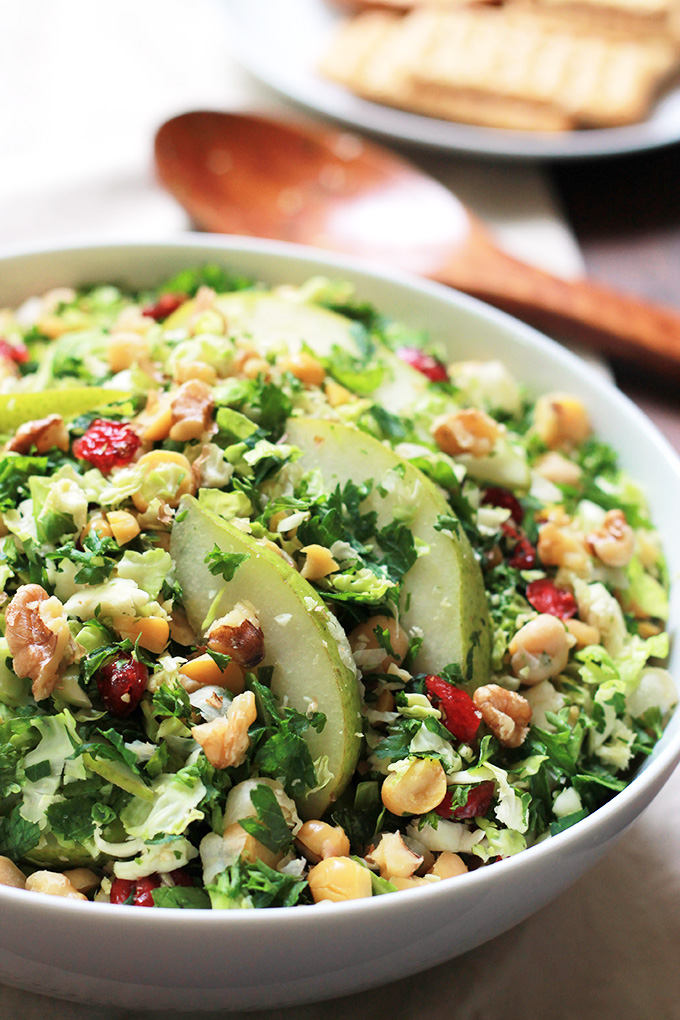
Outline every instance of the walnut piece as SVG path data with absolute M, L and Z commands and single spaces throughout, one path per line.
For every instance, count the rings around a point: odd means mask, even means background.
M 257 712 L 254 694 L 250 690 L 236 696 L 229 707 L 226 716 L 192 727 L 192 736 L 201 746 L 209 762 L 216 768 L 221 769 L 242 764 L 245 758 L 250 742 L 248 728 L 256 720 Z
M 27 422 L 20 426 L 5 446 L 5 451 L 28 454 L 34 446 L 38 454 L 44 454 L 55 447 L 67 453 L 69 446 L 69 435 L 61 416 L 57 414 L 51 414 L 45 418 Z
M 27 584 L 19 588 L 7 607 L 6 614 L 6 636 L 10 653 L 13 658 L 14 672 L 20 677 L 29 677 L 32 681 L 32 692 L 36 702 L 47 698 L 58 684 L 64 669 L 78 658 L 80 649 L 72 638 L 62 603 L 54 596 L 50 597 L 39 584 Z
M 478 688 L 473 695 L 473 702 L 480 711 L 485 724 L 503 746 L 513 748 L 520 746 L 527 736 L 532 713 L 531 707 L 526 698 L 516 692 L 510 691 L 498 685 L 492 684 Z

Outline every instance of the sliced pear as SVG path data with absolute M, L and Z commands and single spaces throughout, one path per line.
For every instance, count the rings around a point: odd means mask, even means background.
M 246 291 L 218 295 L 214 306 L 225 316 L 228 334 L 233 337 L 247 337 L 257 351 L 264 356 L 273 353 L 297 353 L 304 345 L 320 358 L 331 358 L 334 348 L 339 348 L 357 357 L 361 354 L 356 338 L 356 323 L 347 317 L 323 307 L 273 293 L 258 291 Z M 395 414 L 411 405 L 417 397 L 427 389 L 427 378 L 400 359 L 388 348 L 380 345 L 372 360 L 383 365 L 383 379 L 370 396 L 371 400 L 389 407 Z M 186 324 L 193 313 L 193 301 L 188 301 L 165 321 L 165 327 L 171 329 L 180 328 Z
M 456 461 L 466 467 L 468 475 L 483 483 L 503 486 L 515 491 L 528 490 L 531 484 L 531 475 L 525 448 L 502 437 L 496 444 L 491 454 L 480 458 L 474 458 L 469 455 L 458 455 Z
M 108 389 L 101 387 L 75 387 L 66 389 L 46 390 L 34 393 L 30 392 L 4 395 L 0 396 L 0 434 L 7 434 L 14 431 L 22 424 L 52 414 L 59 414 L 66 420 L 96 409 L 101 408 L 130 399 L 132 394 L 128 392 Z
M 273 667 L 271 689 L 278 701 L 305 712 L 312 706 L 326 715 L 326 725 L 320 734 L 312 729 L 305 734 L 313 760 L 326 757 L 331 779 L 322 789 L 299 799 L 299 810 L 306 818 L 319 817 L 344 789 L 354 772 L 360 751 L 361 728 L 359 687 L 346 635 L 313 588 L 284 559 L 250 536 L 199 505 L 193 497 L 184 497 L 172 532 L 171 549 L 187 615 L 196 632 L 203 633 L 205 617 L 226 614 L 238 601 L 247 600 L 255 606 L 264 635 L 266 655 L 263 665 Z M 225 552 L 246 555 L 229 583 L 211 573 L 204 560 L 216 545 Z
M 373 437 L 350 426 L 323 420 L 291 418 L 287 427 L 287 440 L 303 452 L 299 463 L 305 470 L 319 469 L 329 491 L 339 484 L 373 482 L 373 488 L 364 505 L 377 512 L 378 527 L 382 527 L 397 518 L 408 524 L 415 539 L 429 550 L 420 556 L 404 577 L 400 618 L 406 628 L 419 627 L 423 635 L 423 643 L 415 658 L 415 670 L 432 674 L 452 662 L 460 663 L 465 675 L 471 663 L 471 677 L 476 686 L 489 678 L 490 632 L 487 603 L 481 571 L 461 526 L 449 531 L 438 531 L 435 526 L 440 515 L 454 516 L 443 494 L 423 473 Z

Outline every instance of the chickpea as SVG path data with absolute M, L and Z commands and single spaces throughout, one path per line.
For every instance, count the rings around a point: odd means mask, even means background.
M 390 773 L 384 781 L 381 792 L 382 801 L 387 810 L 398 816 L 423 814 L 433 809 L 440 804 L 446 793 L 446 775 L 441 764 L 436 758 L 412 759 L 406 767 Z
M 633 554 L 635 541 L 634 531 L 628 524 L 622 510 L 616 509 L 607 512 L 601 527 L 589 534 L 587 540 L 588 546 L 601 562 L 610 567 L 622 567 L 628 564 Z
M 308 877 L 309 886 L 315 903 L 326 900 L 334 902 L 340 902 L 372 896 L 372 883 L 370 870 L 348 857 L 342 857 L 330 857 L 323 860 L 310 870 Z
M 442 879 L 455 877 L 468 872 L 468 867 L 459 855 L 448 851 L 444 851 L 438 855 L 437 859 L 431 868 L 429 869 L 428 874 L 435 875 Z
M 234 853 L 241 859 L 250 863 L 260 861 L 269 867 L 276 868 L 283 858 L 283 854 L 272 851 L 244 829 L 238 821 L 226 827 L 223 834 L 226 849 Z
M 333 857 L 348 857 L 350 853 L 350 843 L 345 831 L 339 826 L 334 827 L 319 820 L 311 820 L 304 823 L 297 833 L 296 840 L 302 854 L 315 865 L 321 860 Z
M 109 537 L 113 537 L 113 531 L 109 523 L 102 513 L 97 513 L 92 516 L 83 529 L 80 536 L 82 543 L 91 532 L 95 532 L 100 538 Z
M 371 672 L 381 672 L 386 673 L 392 664 L 399 666 L 408 653 L 409 641 L 407 634 L 400 626 L 398 620 L 384 615 L 376 615 L 355 627 L 348 636 L 351 649 L 355 655 L 357 663 L 364 673 Z M 392 654 L 385 650 L 380 660 L 375 651 L 382 648 L 375 633 L 376 629 L 388 631 Z
M 35 871 L 26 881 L 26 890 L 72 899 L 86 901 L 87 897 L 80 892 L 70 881 L 66 875 L 47 871 Z
M 244 376 L 249 379 L 256 380 L 261 374 L 266 380 L 271 376 L 271 365 L 264 359 L 256 356 L 248 358 L 244 363 L 242 370 Z
M 179 483 L 174 493 L 166 501 L 171 508 L 178 506 L 181 496 L 187 493 L 194 494 L 196 486 L 190 463 L 184 455 L 175 452 L 162 450 L 154 450 L 142 456 L 138 462 L 138 466 L 142 467 L 146 477 L 163 465 L 169 464 L 176 465 L 182 473 Z M 133 494 L 132 499 L 140 514 L 148 510 L 150 500 L 145 493 L 145 483 L 143 482 L 139 490 Z
M 21 889 L 25 889 L 26 879 L 23 873 L 8 857 L 0 856 L 0 886 L 7 886 Z
M 567 664 L 570 649 L 575 642 L 560 619 L 550 614 L 541 614 L 521 628 L 514 636 L 509 645 L 512 671 L 525 685 L 530 686 L 558 675 Z
M 173 376 L 174 381 L 180 383 L 185 383 L 194 380 L 198 380 L 211 386 L 216 383 L 218 376 L 217 370 L 212 366 L 205 362 L 200 361 L 190 362 L 179 360 L 174 367 Z
M 476 458 L 488 456 L 502 433 L 502 428 L 496 421 L 483 411 L 473 408 L 465 408 L 450 414 L 447 414 L 436 419 L 432 429 L 433 438 L 443 452 L 452 456 L 468 454 Z
M 537 433 L 550 449 L 576 446 L 583 442 L 592 431 L 588 413 L 581 401 L 571 395 L 557 392 L 544 395 L 537 400 L 534 412 L 534 425 Z

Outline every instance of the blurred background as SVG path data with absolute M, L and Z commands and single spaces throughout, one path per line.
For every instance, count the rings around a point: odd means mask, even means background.
M 85 0 L 1 0 L 3 55 L 0 65 L 0 245 L 22 246 L 65 237 L 163 238 L 190 228 L 188 217 L 154 179 L 153 135 L 165 119 L 195 108 L 261 110 L 291 118 L 302 114 L 239 66 L 239 49 L 228 15 L 234 0 L 121 0 L 113 6 Z M 670 822 L 680 808 L 680 783 L 670 784 L 620 845 L 600 866 L 552 905 L 495 942 L 425 975 L 334 1004 L 279 1011 L 281 1017 L 389 1017 L 471 1020 L 513 1016 L 625 1020 L 680 1017 L 675 956 L 680 937 L 680 873 L 677 835 Z M 572 277 L 585 270 L 602 280 L 680 309 L 680 204 L 677 193 L 679 145 L 631 155 L 554 163 L 485 159 L 408 147 L 402 140 L 397 148 L 453 189 L 489 225 L 507 250 L 554 273 Z M 618 384 L 645 409 L 680 450 L 680 409 L 675 381 L 617 367 Z M 129 1020 L 135 1012 L 61 1004 L 9 988 L 0 988 L 0 1016 L 29 1020 Z

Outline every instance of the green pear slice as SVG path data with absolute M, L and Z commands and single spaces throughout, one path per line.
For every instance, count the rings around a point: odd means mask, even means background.
M 356 323 L 345 316 L 323 307 L 268 292 L 246 291 L 218 295 L 214 305 L 226 319 L 228 336 L 246 338 L 262 356 L 280 353 L 297 353 L 305 346 L 318 357 L 332 360 L 333 348 L 339 348 L 358 358 L 361 353 L 356 337 Z M 371 400 L 384 405 L 396 413 L 410 406 L 416 397 L 427 390 L 427 378 L 400 359 L 388 348 L 380 345 L 371 359 L 383 366 L 383 380 L 369 395 Z M 188 301 L 167 319 L 164 328 L 181 328 L 191 318 L 194 302 Z
M 273 667 L 271 689 L 277 700 L 305 713 L 311 706 L 326 714 L 326 725 L 320 734 L 310 729 L 305 735 L 314 761 L 325 756 L 332 778 L 323 788 L 298 800 L 300 813 L 309 818 L 319 817 L 346 787 L 355 769 L 360 749 L 361 727 L 359 687 L 351 652 L 344 632 L 309 583 L 281 557 L 250 536 L 199 505 L 193 497 L 184 497 L 172 532 L 171 549 L 187 615 L 197 633 L 203 633 L 205 617 L 225 615 L 238 601 L 247 600 L 255 607 L 264 635 L 266 657 L 262 665 Z M 246 555 L 229 582 L 211 573 L 204 560 L 216 545 L 225 552 Z
M 419 557 L 404 578 L 401 602 L 401 620 L 406 629 L 419 628 L 423 636 L 423 643 L 415 658 L 414 667 L 417 672 L 434 673 L 455 661 L 476 685 L 486 682 L 489 674 L 490 634 L 487 603 L 481 571 L 462 528 L 440 531 L 435 528 L 440 515 L 454 516 L 443 494 L 423 473 L 373 437 L 351 426 L 324 420 L 291 418 L 287 427 L 287 440 L 303 452 L 298 463 L 306 470 L 319 470 L 329 491 L 338 484 L 374 482 L 366 502 L 366 507 L 376 511 L 379 528 L 398 518 L 407 523 L 421 548 L 428 551 Z
M 30 392 L 4 395 L 0 396 L 0 434 L 7 434 L 14 431 L 21 425 L 29 421 L 36 420 L 51 414 L 59 414 L 66 420 L 96 409 L 127 400 L 133 395 L 128 392 L 96 387 L 75 387 L 66 389 L 46 390 L 35 393 Z

